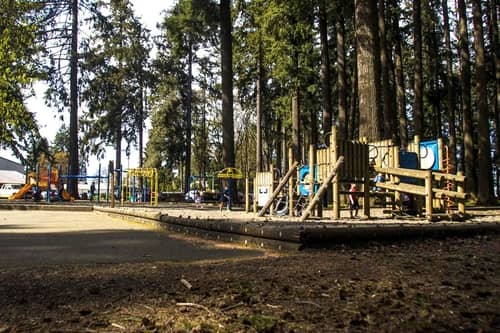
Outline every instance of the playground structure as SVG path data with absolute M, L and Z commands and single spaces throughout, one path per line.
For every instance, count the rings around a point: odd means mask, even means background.
M 114 189 L 114 179 L 115 171 L 120 171 L 120 177 L 125 174 L 124 179 L 119 181 L 119 191 L 122 206 L 126 200 L 132 203 L 149 203 L 156 206 L 158 205 L 158 179 L 157 170 L 153 168 L 140 168 L 130 169 L 124 173 L 119 170 L 114 170 L 112 160 L 106 177 L 101 176 L 101 165 L 99 165 L 98 175 L 94 176 L 80 175 L 63 175 L 60 167 L 56 168 L 52 168 L 50 164 L 45 168 L 39 168 L 37 165 L 37 171 L 29 174 L 28 177 L 29 181 L 17 192 L 9 197 L 9 200 L 24 199 L 30 191 L 35 191 L 39 194 L 46 191 L 47 193 L 46 198 L 47 202 L 51 202 L 51 192 L 56 192 L 58 195 L 57 200 L 72 201 L 76 200 L 64 188 L 64 181 L 70 179 L 89 179 L 96 180 L 96 202 L 100 202 L 101 198 L 101 187 L 103 180 L 105 187 L 106 201 L 111 200 L 113 207 L 115 197 L 110 194 L 110 187 Z M 36 199 L 41 200 L 41 195 Z
M 306 220 L 316 209 L 318 217 L 322 217 L 321 198 L 325 198 L 331 183 L 332 219 L 339 219 L 341 206 L 340 195 L 349 193 L 346 187 L 353 183 L 361 185 L 358 193 L 363 203 L 363 216 L 370 217 L 370 196 L 380 196 L 390 198 L 391 213 L 396 216 L 405 209 L 405 198 L 415 196 L 415 206 L 417 213 L 425 216 L 429 220 L 435 220 L 442 212 L 448 217 L 465 214 L 465 202 L 467 195 L 464 190 L 465 177 L 462 173 L 452 174 L 446 157 L 447 151 L 441 140 L 422 143 L 418 137 L 403 151 L 390 140 L 369 143 L 365 140 L 359 141 L 351 141 L 339 139 L 334 126 L 330 135 L 330 147 L 320 149 L 310 146 L 308 159 L 309 163 L 307 172 L 300 172 L 299 162 L 290 163 L 287 174 L 282 179 L 275 179 L 274 172 L 257 172 L 254 183 L 254 192 L 258 196 L 254 202 L 254 212 L 257 213 L 257 207 L 262 207 L 258 213 L 259 216 L 276 213 L 300 216 L 300 220 Z M 382 173 L 384 181 L 378 181 L 372 184 L 372 179 L 375 173 Z M 407 158 L 401 159 L 406 154 L 413 157 L 414 165 L 408 165 Z M 285 196 L 287 203 L 286 209 L 278 205 Z
M 104 177 L 100 175 L 101 171 L 101 167 L 99 164 L 99 170 L 98 175 L 94 176 L 82 175 L 63 175 L 61 166 L 54 168 L 49 164 L 46 168 L 40 168 L 37 164 L 36 171 L 28 174 L 28 182 L 17 192 L 9 197 L 10 201 L 21 199 L 24 199 L 29 192 L 34 190 L 40 194 L 46 192 L 46 196 L 45 200 L 50 203 L 53 199 L 50 192 L 57 192 L 57 201 L 74 201 L 75 199 L 64 187 L 65 180 L 72 179 L 97 179 L 97 193 L 100 193 L 101 180 L 107 181 L 108 177 Z M 100 202 L 100 195 L 97 195 L 97 201 Z M 34 199 L 40 200 L 42 198 L 37 198 L 35 193 Z M 109 188 L 105 191 L 109 192 Z
M 96 180 L 96 202 L 100 202 L 101 198 L 101 185 L 105 185 L 106 202 L 111 199 L 113 207 L 115 197 L 110 194 L 110 188 L 114 188 L 114 179 L 115 171 L 119 171 L 119 176 L 124 178 L 117 182 L 120 196 L 122 206 L 126 200 L 131 203 L 149 203 L 154 206 L 158 205 L 158 176 L 156 168 L 140 168 L 130 169 L 125 172 L 121 172 L 121 170 L 114 170 L 112 161 L 110 161 L 107 176 L 101 176 L 101 165 L 99 165 L 98 173 L 96 176 L 80 175 L 66 175 L 62 174 L 61 167 L 53 168 L 50 164 L 45 168 L 36 167 L 36 171 L 29 174 L 27 183 L 18 191 L 8 198 L 11 201 L 19 199 L 25 199 L 27 194 L 33 191 L 32 198 L 37 200 L 41 200 L 41 193 L 46 192 L 46 198 L 47 202 L 52 201 L 51 192 L 57 193 L 57 200 L 72 201 L 76 199 L 70 195 L 64 187 L 64 181 L 69 179 L 86 180 Z M 88 184 L 83 184 L 82 186 L 88 190 Z
M 148 203 L 153 206 L 158 206 L 158 174 L 156 168 L 134 168 L 126 170 L 126 174 L 121 184 L 121 204 L 123 205 L 125 201 L 133 204 L 136 203 Z
M 60 185 L 61 177 L 59 177 L 59 171 L 51 168 L 50 164 L 47 168 L 39 169 L 37 165 L 37 171 L 32 173 L 28 174 L 29 181 L 18 191 L 9 197 L 8 200 L 11 201 L 20 199 L 24 199 L 27 194 L 35 187 L 35 189 L 38 193 L 47 192 L 46 199 L 49 203 L 51 199 L 50 191 L 58 191 Z M 66 190 L 62 190 L 60 194 L 61 201 L 62 200 L 70 201 L 74 200 Z

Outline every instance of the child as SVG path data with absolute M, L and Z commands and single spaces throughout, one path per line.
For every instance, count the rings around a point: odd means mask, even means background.
M 197 208 L 201 208 L 202 207 L 201 203 L 202 199 L 201 195 L 199 191 L 196 191 L 195 194 L 195 204 Z
M 348 197 L 349 201 L 350 216 L 351 218 L 356 217 L 358 216 L 359 202 L 358 203 L 357 189 L 356 184 L 352 183 L 350 188 Z M 353 214 L 353 210 L 354 212 L 354 217 Z

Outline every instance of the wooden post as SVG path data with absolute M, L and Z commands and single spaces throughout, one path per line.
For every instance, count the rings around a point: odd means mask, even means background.
M 269 199 L 259 212 L 258 215 L 259 217 L 263 216 L 268 208 L 272 205 L 275 198 L 283 188 L 284 186 L 289 180 L 293 173 L 296 169 L 299 163 L 298 162 L 294 162 L 294 163 L 287 173 L 278 185 L 271 195 Z
M 256 173 L 254 180 L 253 186 L 254 190 L 253 207 L 253 212 L 256 213 L 257 213 L 257 208 L 258 194 L 259 196 L 258 189 L 258 183 L 260 180 L 258 176 L 258 173 Z
M 332 190 L 333 212 L 333 216 L 332 214 L 333 219 L 340 219 L 340 203 L 339 186 L 340 180 L 339 182 L 339 177 L 334 177 L 332 184 Z M 337 161 L 339 157 L 338 158 L 337 141 L 336 128 L 334 125 L 332 128 L 331 141 L 330 139 L 331 145 L 331 151 L 332 161 Z
M 444 158 L 443 160 L 444 152 L 444 145 L 442 137 L 437 139 L 438 149 L 438 157 L 437 155 L 438 161 L 438 167 L 440 172 L 444 172 Z
M 109 174 L 110 188 L 111 204 L 111 208 L 114 208 L 115 206 L 114 187 L 114 176 L 115 178 L 114 171 L 114 163 L 113 161 L 109 161 Z
M 395 191 L 394 194 L 394 201 L 396 206 L 398 210 L 402 210 L 401 192 L 399 191 Z M 399 168 L 400 166 L 399 147 L 395 146 L 394 147 L 393 149 L 394 153 L 394 166 L 392 167 Z M 399 176 L 394 176 L 393 180 L 391 180 L 395 183 L 399 183 L 400 179 Z
M 270 192 L 273 193 L 274 189 L 274 180 L 275 182 L 274 175 L 274 167 L 272 163 L 269 165 L 269 169 L 271 173 L 271 177 Z M 271 204 L 269 207 L 270 215 L 272 215 L 274 210 L 274 204 L 273 206 L 274 199 L 274 197 L 272 201 L 271 200 Z
M 306 220 L 311 214 L 311 212 L 314 207 L 321 199 L 321 197 L 326 190 L 328 185 L 333 178 L 337 176 L 337 171 L 343 162 L 344 158 L 343 156 L 340 156 L 326 180 L 321 186 L 305 210 L 302 214 L 300 221 L 302 222 Z
M 460 214 L 465 214 L 465 200 L 459 199 L 458 202 L 458 210 Z M 465 191 L 464 187 L 465 181 L 463 182 L 457 182 L 457 192 L 460 193 L 465 193 Z M 457 171 L 457 176 L 462 176 L 465 174 L 461 171 Z
M 443 158 L 444 154 L 444 146 L 443 139 L 438 137 L 437 142 L 437 146 L 438 146 L 436 159 L 437 157 L 438 161 L 438 168 L 440 172 L 444 171 L 444 162 Z M 440 199 L 436 198 L 438 199 L 435 199 L 435 206 L 438 210 L 442 210 L 443 208 L 443 203 L 446 207 L 446 205 L 444 202 L 444 200 Z
M 366 165 L 364 168 L 364 200 L 363 211 L 364 217 L 370 218 L 370 178 L 368 166 Z M 365 150 L 363 148 L 362 151 L 364 155 Z
M 309 147 L 309 159 L 308 157 L 309 163 L 309 173 L 307 177 L 308 181 L 307 180 L 305 181 L 309 183 L 309 201 L 310 199 L 311 201 L 314 196 L 315 178 L 315 149 L 314 145 L 310 144 Z M 314 216 L 314 206 L 312 211 Z
M 248 213 L 249 211 L 249 179 L 247 176 L 245 179 L 245 213 Z
M 293 218 L 293 211 L 294 185 L 294 179 L 293 172 L 290 176 L 290 178 L 288 192 L 289 216 Z M 291 170 L 294 162 L 292 158 L 293 151 L 292 148 L 289 148 L 288 153 L 289 159 L 288 157 L 289 165 L 288 167 L 290 171 Z
M 425 191 L 426 195 L 425 196 L 426 218 L 429 220 L 433 219 L 432 218 L 433 201 L 432 180 L 432 171 L 428 169 L 425 179 Z

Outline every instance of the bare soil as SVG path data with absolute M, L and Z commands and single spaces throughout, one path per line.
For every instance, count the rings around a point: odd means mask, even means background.
M 119 264 L 64 265 L 32 268 L 0 268 L 0 332 L 500 332 L 500 234 L 470 237 L 435 240 L 419 240 L 402 243 L 373 243 L 355 246 L 338 246 L 328 249 L 307 249 L 301 252 L 281 254 L 270 253 L 262 258 L 187 263 L 163 262 Z

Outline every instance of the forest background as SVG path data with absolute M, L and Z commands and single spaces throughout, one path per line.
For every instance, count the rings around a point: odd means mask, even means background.
M 417 134 L 422 140 L 443 138 L 448 146 L 452 171 L 463 170 L 467 177 L 467 190 L 478 203 L 489 203 L 495 200 L 498 178 L 500 121 L 499 4 L 493 0 L 418 0 L 342 1 L 308 0 L 297 1 L 261 0 L 236 1 L 180 0 L 163 14 L 157 35 L 153 35 L 140 21 L 130 1 L 65 0 L 51 1 L 2 0 L 0 4 L 0 112 L 4 121 L 0 124 L 0 147 L 10 149 L 28 168 L 46 160 L 68 166 L 70 174 L 84 172 L 89 158 L 103 158 L 107 146 L 114 146 L 116 166 L 122 165 L 122 150 L 128 155 L 134 146 L 139 152 L 139 166 L 159 168 L 163 189 L 188 190 L 191 175 L 206 177 L 227 166 L 237 166 L 249 175 L 273 165 L 285 170 L 289 159 L 306 162 L 305 148 L 310 144 L 327 145 L 332 125 L 336 126 L 342 138 L 350 140 L 366 138 L 370 141 L 390 138 L 403 148 Z M 47 84 L 46 104 L 70 125 L 60 127 L 52 143 L 41 136 L 34 114 L 26 105 L 34 83 L 42 81 Z M 69 183 L 69 192 L 76 193 L 76 183 Z M 181 177 L 174 177 L 174 170 L 180 170 Z M 152 127 L 145 132 L 146 119 Z

